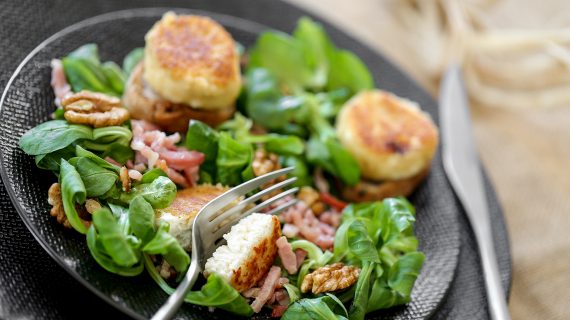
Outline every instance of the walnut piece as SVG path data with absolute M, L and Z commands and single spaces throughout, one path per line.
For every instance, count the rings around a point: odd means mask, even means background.
M 305 293 L 311 290 L 313 294 L 318 294 L 324 292 L 330 292 L 347 288 L 358 281 L 359 275 L 362 269 L 352 266 L 346 266 L 342 263 L 336 263 L 332 265 L 327 265 L 316 270 L 312 273 L 305 276 L 300 290 Z
M 122 184 L 123 190 L 124 191 L 128 193 L 130 190 L 130 184 L 131 182 L 130 177 L 128 173 L 128 169 L 124 166 L 120 169 L 120 180 Z
M 325 205 L 320 199 L 320 195 L 318 191 L 309 186 L 304 186 L 306 187 L 302 187 L 297 196 L 298 199 L 306 203 L 308 207 L 312 210 L 315 215 L 318 216 L 323 213 L 326 209 Z
M 256 177 L 281 169 L 283 169 L 279 162 L 278 156 L 274 153 L 268 153 L 263 149 L 257 149 L 254 154 L 254 158 L 252 164 L 252 168 L 253 172 Z M 275 184 L 283 181 L 286 179 L 286 175 L 283 175 L 266 183 L 260 186 L 261 190 L 267 189 Z M 263 197 L 262 202 L 282 192 L 282 189 L 277 189 L 270 194 Z
M 62 106 L 65 111 L 64 116 L 68 122 L 78 124 L 84 124 L 96 128 L 111 126 L 118 126 L 125 122 L 130 116 L 127 109 L 122 108 L 122 104 L 120 99 L 103 94 L 84 90 L 80 92 L 66 95 L 61 103 Z
M 64 210 L 62 199 L 61 190 L 61 185 L 58 183 L 53 183 L 48 192 L 48 203 L 53 206 L 50 212 L 51 216 L 57 217 L 57 221 L 65 227 L 71 229 L 72 227 L 68 220 Z M 76 211 L 83 225 L 88 228 L 92 225 L 91 215 L 95 210 L 102 208 L 98 201 L 94 198 L 88 198 L 83 205 L 76 203 L 75 206 Z

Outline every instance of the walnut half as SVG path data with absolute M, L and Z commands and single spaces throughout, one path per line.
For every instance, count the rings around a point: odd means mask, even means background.
M 268 153 L 263 149 L 257 149 L 254 154 L 254 158 L 252 162 L 252 168 L 253 172 L 256 177 L 281 169 L 283 169 L 279 162 L 278 156 L 274 153 Z M 275 184 L 284 181 L 286 178 L 286 174 L 272 180 L 260 186 L 261 190 L 267 189 Z M 278 189 L 267 195 L 262 198 L 263 202 L 264 201 L 282 192 L 282 189 Z
M 358 281 L 359 275 L 362 269 L 352 266 L 346 266 L 342 263 L 336 263 L 332 265 L 327 265 L 316 270 L 312 273 L 305 276 L 300 290 L 305 293 L 311 290 L 313 294 L 318 294 L 324 292 L 330 292 L 347 288 Z
M 129 111 L 123 108 L 120 99 L 100 93 L 96 93 L 84 90 L 77 93 L 67 94 L 61 102 L 62 107 L 65 111 L 64 116 L 69 123 L 82 124 L 97 128 L 122 125 L 130 116 Z
M 51 216 L 57 217 L 57 221 L 65 227 L 71 229 L 72 227 L 65 213 L 62 199 L 61 190 L 61 185 L 58 183 L 53 183 L 48 192 L 48 203 L 53 206 L 50 212 Z M 92 225 L 91 214 L 97 210 L 102 208 L 98 201 L 94 198 L 87 198 L 83 205 L 76 203 L 75 206 L 76 211 L 83 225 L 88 228 Z

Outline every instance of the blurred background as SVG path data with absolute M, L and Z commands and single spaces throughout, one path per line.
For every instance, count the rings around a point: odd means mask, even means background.
M 448 63 L 457 61 L 461 63 L 470 97 L 475 134 L 481 158 L 495 186 L 506 217 L 511 243 L 513 266 L 512 286 L 509 304 L 512 319 L 570 319 L 570 195 L 570 1 L 561 0 L 287 0 L 335 24 L 340 28 L 382 53 L 403 69 L 437 99 L 440 78 Z

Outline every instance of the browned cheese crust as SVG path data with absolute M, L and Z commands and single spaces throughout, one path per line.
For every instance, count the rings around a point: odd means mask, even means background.
M 278 248 L 276 242 L 279 237 L 281 237 L 281 228 L 279 220 L 276 216 L 272 216 L 272 233 L 271 237 L 263 239 L 263 241 L 257 246 L 253 248 L 255 254 L 248 259 L 247 262 L 236 271 L 233 271 L 234 275 L 232 283 L 229 284 L 239 292 L 243 292 L 255 286 L 267 272 L 277 257 Z
M 217 110 L 206 110 L 194 109 L 186 105 L 172 103 L 158 96 L 151 98 L 144 94 L 145 84 L 142 77 L 144 70 L 142 61 L 133 70 L 127 82 L 124 94 L 122 98 L 124 106 L 129 110 L 133 119 L 140 120 L 147 120 L 155 123 L 159 125 L 169 132 L 180 132 L 185 133 L 188 129 L 188 124 L 190 119 L 199 120 L 213 127 L 218 125 L 232 117 L 235 110 L 233 105 Z M 147 87 L 146 90 L 151 90 Z

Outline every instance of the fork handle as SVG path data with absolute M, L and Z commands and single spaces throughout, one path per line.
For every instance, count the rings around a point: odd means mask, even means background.
M 167 300 L 163 305 L 154 315 L 150 320 L 169 320 L 177 313 L 185 298 L 187 294 L 191 289 L 196 281 L 200 272 L 198 264 L 196 259 L 192 259 L 191 264 L 183 280 L 171 296 Z

